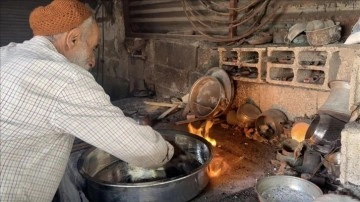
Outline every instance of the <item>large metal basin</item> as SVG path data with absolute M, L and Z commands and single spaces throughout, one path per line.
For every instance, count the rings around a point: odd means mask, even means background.
M 142 202 L 150 202 L 154 201 L 159 202 L 163 201 L 166 202 L 171 201 L 175 202 L 188 201 L 197 195 L 205 188 L 208 183 L 209 179 L 207 171 L 207 167 L 212 158 L 212 154 L 211 145 L 204 139 L 198 136 L 186 132 L 173 130 L 157 130 L 165 139 L 174 143 L 187 153 L 194 157 L 201 165 L 196 168 L 188 175 L 147 182 L 135 183 L 126 183 L 112 182 L 112 180 L 102 180 L 95 177 L 98 172 L 115 163 L 121 161 L 115 157 L 107 153 L 96 148 L 92 148 L 84 152 L 80 158 L 78 164 L 79 171 L 86 180 L 86 188 L 85 192 L 90 201 L 113 202 L 117 201 Z

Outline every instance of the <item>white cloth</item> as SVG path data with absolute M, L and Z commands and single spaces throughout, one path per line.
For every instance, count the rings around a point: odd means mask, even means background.
M 131 164 L 144 167 L 158 167 L 167 162 L 173 156 L 173 147 L 163 139 L 161 135 L 148 126 L 141 126 L 131 119 L 125 116 L 119 108 L 112 105 L 108 96 L 88 71 L 68 61 L 63 55 L 59 54 L 53 44 L 44 37 L 36 36 L 30 40 L 20 44 L 12 43 L 1 48 L 0 68 L 1 94 L 1 172 L 0 179 L 1 183 L 0 194 L 2 202 L 9 201 L 51 201 L 64 172 L 75 136 Z

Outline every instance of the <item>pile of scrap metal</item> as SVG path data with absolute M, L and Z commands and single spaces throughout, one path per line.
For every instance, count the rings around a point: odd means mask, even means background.
M 341 150 L 341 134 L 346 124 L 350 122 L 351 113 L 349 109 L 349 92 L 350 86 L 348 82 L 342 81 L 334 81 L 330 83 L 331 92 L 325 103 L 319 109 L 309 124 L 305 123 L 298 128 L 294 123 L 291 133 L 292 139 L 288 139 L 282 142 L 276 157 L 278 161 L 282 162 L 279 169 L 278 174 L 286 174 L 299 175 L 303 178 L 311 181 L 321 187 L 325 187 L 333 191 L 338 190 L 341 185 L 339 178 L 340 176 Z M 296 133 L 301 133 L 300 137 Z

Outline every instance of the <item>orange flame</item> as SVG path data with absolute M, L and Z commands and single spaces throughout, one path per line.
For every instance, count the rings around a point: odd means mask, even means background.
M 217 156 L 213 158 L 209 165 L 207 170 L 208 172 L 209 177 L 214 178 L 220 176 L 220 174 L 224 173 L 229 169 L 229 165 L 225 162 L 223 158 L 219 156 Z
M 199 136 L 201 136 L 207 140 L 212 146 L 216 146 L 216 140 L 211 138 L 209 135 L 209 132 L 211 128 L 212 127 L 214 122 L 211 120 L 206 120 L 206 122 L 202 124 L 199 128 L 195 128 L 190 122 L 188 125 L 188 131 L 193 134 L 195 134 Z
M 201 136 L 209 142 L 212 146 L 216 146 L 216 140 L 210 137 L 210 130 L 212 127 L 214 123 L 214 121 L 210 120 L 206 120 L 199 128 L 195 128 L 190 122 L 188 125 L 188 131 L 193 134 L 200 136 Z M 211 161 L 207 168 L 207 172 L 210 178 L 215 178 L 219 176 L 223 173 L 227 171 L 230 167 L 224 160 L 223 158 L 219 156 L 215 156 Z

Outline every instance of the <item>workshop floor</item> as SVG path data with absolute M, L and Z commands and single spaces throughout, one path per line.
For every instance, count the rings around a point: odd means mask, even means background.
M 211 138 L 216 140 L 216 146 L 213 147 L 213 159 L 210 168 L 211 175 L 209 184 L 201 193 L 192 200 L 192 202 L 209 201 L 219 202 L 244 201 L 250 202 L 258 200 L 254 187 L 257 180 L 274 172 L 275 167 L 269 161 L 275 159 L 276 150 L 273 146 L 253 140 L 249 139 L 243 134 L 242 134 L 232 126 L 225 128 L 224 124 L 214 124 L 209 133 Z M 147 113 L 153 120 L 168 108 L 150 106 L 143 104 L 143 99 L 134 98 L 120 101 L 114 103 L 123 110 L 125 114 L 130 114 L 136 111 L 139 113 Z M 154 125 L 154 129 L 172 129 L 186 131 L 188 132 L 187 124 L 176 125 L 175 122 L 185 119 L 181 117 L 183 109 L 169 115 Z M 201 124 L 201 120 L 192 124 L 195 126 Z
M 274 167 L 269 160 L 275 159 L 276 150 L 271 146 L 246 138 L 245 135 L 236 134 L 236 131 L 232 129 L 225 129 L 216 124 L 210 131 L 210 137 L 216 140 L 217 146 L 213 147 L 214 154 L 212 162 L 210 165 L 210 172 L 214 173 L 215 172 L 220 173 L 216 176 L 211 176 L 208 186 L 196 197 L 191 202 L 210 201 L 216 202 L 220 201 L 224 202 L 239 201 L 258 201 L 254 187 L 258 179 L 259 179 L 270 174 L 274 171 Z M 183 126 L 177 126 L 171 127 L 171 124 L 166 126 L 179 130 L 186 130 Z

